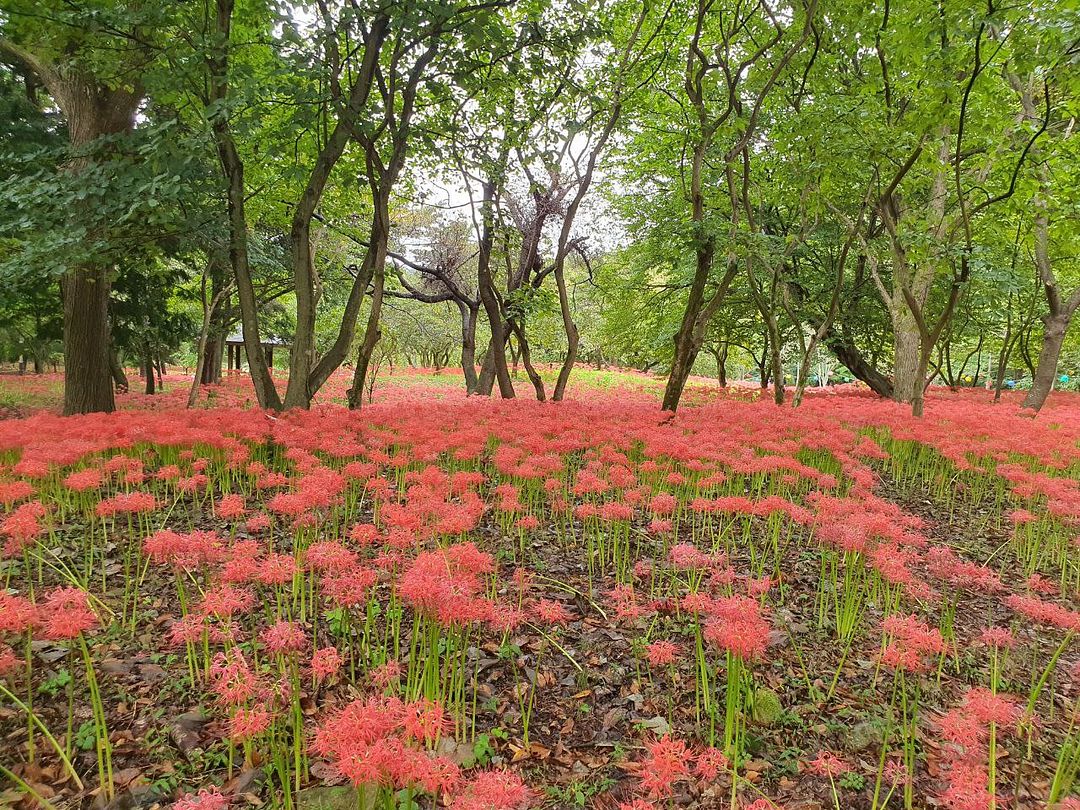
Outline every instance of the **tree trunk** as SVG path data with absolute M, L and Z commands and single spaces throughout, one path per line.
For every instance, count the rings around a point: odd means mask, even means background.
M 1041 347 L 1031 387 L 1023 403 L 1023 407 L 1039 411 L 1043 406 L 1055 383 L 1059 358 L 1070 319 L 1067 314 L 1063 313 L 1056 316 L 1047 316 L 1044 320 L 1045 325 Z
M 126 392 L 129 388 L 129 382 L 125 371 L 119 360 L 118 354 L 114 343 L 110 338 L 108 354 L 111 375 L 115 391 L 120 392 Z
M 491 338 L 479 385 L 479 393 L 490 394 L 494 380 L 498 382 L 501 397 L 509 399 L 516 397 L 507 364 L 505 349 L 508 336 L 508 328 L 502 317 L 501 307 L 496 294 L 491 268 L 491 259 L 494 235 L 494 206 L 495 184 L 486 180 L 483 185 L 482 218 L 482 227 L 477 266 L 479 295 L 489 322 Z M 491 361 L 489 370 L 488 357 Z
M 457 301 L 461 317 L 462 340 L 461 345 L 461 364 L 465 382 L 466 394 L 478 393 L 478 377 L 476 367 L 476 329 L 478 317 L 478 307 L 472 307 L 461 301 Z
M 893 392 L 893 385 L 891 380 L 886 376 L 882 374 L 869 362 L 862 355 L 856 346 L 842 334 L 831 327 L 823 335 L 822 342 L 834 355 L 841 364 L 850 371 L 853 376 L 866 384 L 874 393 L 886 398 L 892 398 Z
M 63 338 L 65 373 L 64 396 L 64 415 L 116 410 L 112 371 L 109 356 L 109 325 L 108 320 L 109 282 L 107 272 L 104 267 L 81 267 L 68 272 L 61 280 L 64 308 Z
M 925 382 L 919 371 L 919 364 L 921 345 L 921 340 L 917 322 L 905 303 L 901 301 L 897 310 L 893 313 L 894 353 L 893 397 L 897 402 L 912 403 Z
M 155 368 L 153 356 L 148 351 L 143 358 L 143 364 L 145 388 L 145 394 L 152 395 L 155 393 Z
M 538 401 L 546 401 L 546 396 L 545 386 L 543 380 L 531 362 L 531 353 L 529 344 L 524 332 L 524 325 L 518 321 L 511 321 L 510 325 L 518 341 L 518 353 L 527 375 L 534 388 L 535 394 Z
M 566 285 L 563 267 L 561 261 L 555 268 L 555 276 L 559 295 L 561 316 L 567 339 L 567 350 L 565 359 L 558 376 L 552 397 L 553 401 L 561 401 L 564 397 L 566 388 L 577 359 L 579 340 L 579 331 L 573 320 Z
M 385 278 L 383 268 L 377 268 L 374 277 L 374 287 L 371 300 L 371 309 L 364 336 L 358 355 L 353 381 L 347 396 L 348 408 L 357 409 L 361 407 L 365 388 L 365 384 L 373 353 L 376 346 L 381 336 L 380 321 Z
M 211 122 L 219 158 L 226 180 L 226 191 L 229 232 L 229 257 L 237 288 L 241 317 L 242 332 L 251 376 L 259 408 L 281 410 L 282 404 L 264 356 L 258 321 L 257 303 L 250 271 L 246 214 L 246 194 L 244 182 L 244 167 L 235 144 L 224 104 L 228 95 L 228 62 L 233 0 L 217 0 L 217 31 L 220 41 L 209 58 L 211 81 L 211 102 L 222 107 L 215 111 Z

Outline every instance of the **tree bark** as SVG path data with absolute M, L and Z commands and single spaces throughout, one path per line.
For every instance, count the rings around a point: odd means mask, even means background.
M 378 267 L 375 274 L 371 302 L 371 309 L 355 367 L 353 381 L 347 396 L 348 408 L 357 409 L 361 407 L 368 373 L 375 348 L 382 334 L 379 327 L 385 279 L 383 269 Z
M 109 356 L 109 324 L 108 319 L 109 281 L 105 267 L 82 267 L 67 273 L 61 280 L 64 309 L 63 335 L 65 376 L 64 381 L 64 415 L 115 410 L 115 402 L 112 369 Z
M 456 300 L 461 317 L 461 328 L 462 332 L 461 347 L 461 365 L 465 381 L 466 393 L 471 394 L 477 393 L 479 381 L 476 366 L 476 331 L 479 307 L 472 307 L 462 301 Z
M 477 266 L 478 292 L 489 322 L 491 337 L 483 368 L 478 383 L 478 392 L 489 396 L 497 380 L 501 396 L 508 399 L 516 397 L 507 364 L 505 347 L 508 336 L 508 327 L 503 318 L 491 271 L 491 262 L 493 246 L 495 184 L 486 180 L 483 184 L 483 197 L 481 209 L 482 223 Z
M 259 408 L 281 410 L 282 404 L 264 355 L 258 321 L 257 303 L 249 264 L 244 177 L 244 165 L 235 144 L 228 116 L 224 108 L 228 95 L 228 60 L 234 0 L 217 0 L 217 33 L 220 40 L 209 58 L 211 87 L 210 100 L 221 108 L 214 111 L 211 123 L 219 158 L 226 180 L 226 193 L 229 230 L 229 258 L 236 284 L 241 314 L 242 333 L 251 377 Z
M 862 355 L 858 348 L 845 335 L 831 327 L 823 333 L 822 342 L 834 355 L 841 364 L 850 371 L 853 376 L 866 384 L 874 393 L 886 398 L 893 398 L 893 383 Z

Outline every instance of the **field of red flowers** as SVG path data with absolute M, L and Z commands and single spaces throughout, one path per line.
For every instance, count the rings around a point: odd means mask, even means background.
M 200 408 L 182 409 L 182 397 L 129 398 L 117 414 L 64 418 L 45 410 L 0 422 L 0 541 L 5 589 L 0 596 L 0 804 L 53 807 L 447 808 L 497 810 L 528 807 L 828 809 L 937 808 L 1078 808 L 1080 653 L 1072 643 L 1080 627 L 1080 397 L 1058 394 L 1036 420 L 979 392 L 931 395 L 924 420 L 860 392 L 811 395 L 799 409 L 778 408 L 749 392 L 698 388 L 675 418 L 662 415 L 648 380 L 583 385 L 563 404 L 469 398 L 419 375 L 414 384 L 394 383 L 357 413 L 327 401 L 310 411 L 268 415 L 244 406 L 243 381 L 232 381 Z

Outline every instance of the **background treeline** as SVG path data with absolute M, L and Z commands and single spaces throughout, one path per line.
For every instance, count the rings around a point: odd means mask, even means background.
M 149 391 L 166 362 L 186 365 L 204 384 L 220 381 L 226 339 L 239 335 L 258 401 L 267 408 L 306 407 L 334 371 L 351 367 L 350 406 L 359 406 L 376 370 L 390 363 L 459 367 L 468 392 L 514 396 L 512 376 L 524 373 L 539 398 L 563 398 L 575 362 L 614 363 L 667 374 L 664 407 L 675 410 L 691 373 L 771 384 L 776 401 L 800 400 L 805 385 L 855 379 L 920 411 L 928 384 L 1028 386 L 1027 405 L 1038 409 L 1054 385 L 1075 385 L 1080 349 L 1073 317 L 1080 304 L 1080 137 L 1080 9 L 1065 0 L 1009 5 L 952 0 L 749 2 L 742 0 L 480 0 L 314 0 L 4 0 L 0 7 L 0 356 L 31 371 L 64 364 L 66 412 L 109 410 L 133 366 Z

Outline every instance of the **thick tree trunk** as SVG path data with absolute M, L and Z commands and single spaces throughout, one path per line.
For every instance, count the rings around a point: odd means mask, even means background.
M 125 371 L 119 359 L 117 350 L 114 343 L 110 337 L 108 353 L 111 374 L 115 391 L 118 392 L 126 392 L 129 388 L 129 382 Z
M 893 314 L 894 354 L 893 398 L 898 402 L 912 403 L 925 383 L 919 372 L 919 362 L 921 347 L 921 339 L 917 322 L 905 303 L 901 301 L 897 310 Z
M 1040 411 L 1053 388 L 1057 374 L 1057 366 L 1070 318 L 1063 314 L 1057 316 L 1047 316 L 1044 320 L 1045 325 L 1041 347 L 1031 388 L 1023 403 L 1022 407 Z
M 68 272 L 61 280 L 64 308 L 63 338 L 65 371 L 64 400 L 64 415 L 116 410 L 112 371 L 109 356 L 109 334 L 108 307 L 110 287 L 107 272 L 103 267 L 82 267 Z
M 155 363 L 152 355 L 148 353 L 144 355 L 142 364 L 144 375 L 145 389 L 145 394 L 152 395 L 155 393 Z

